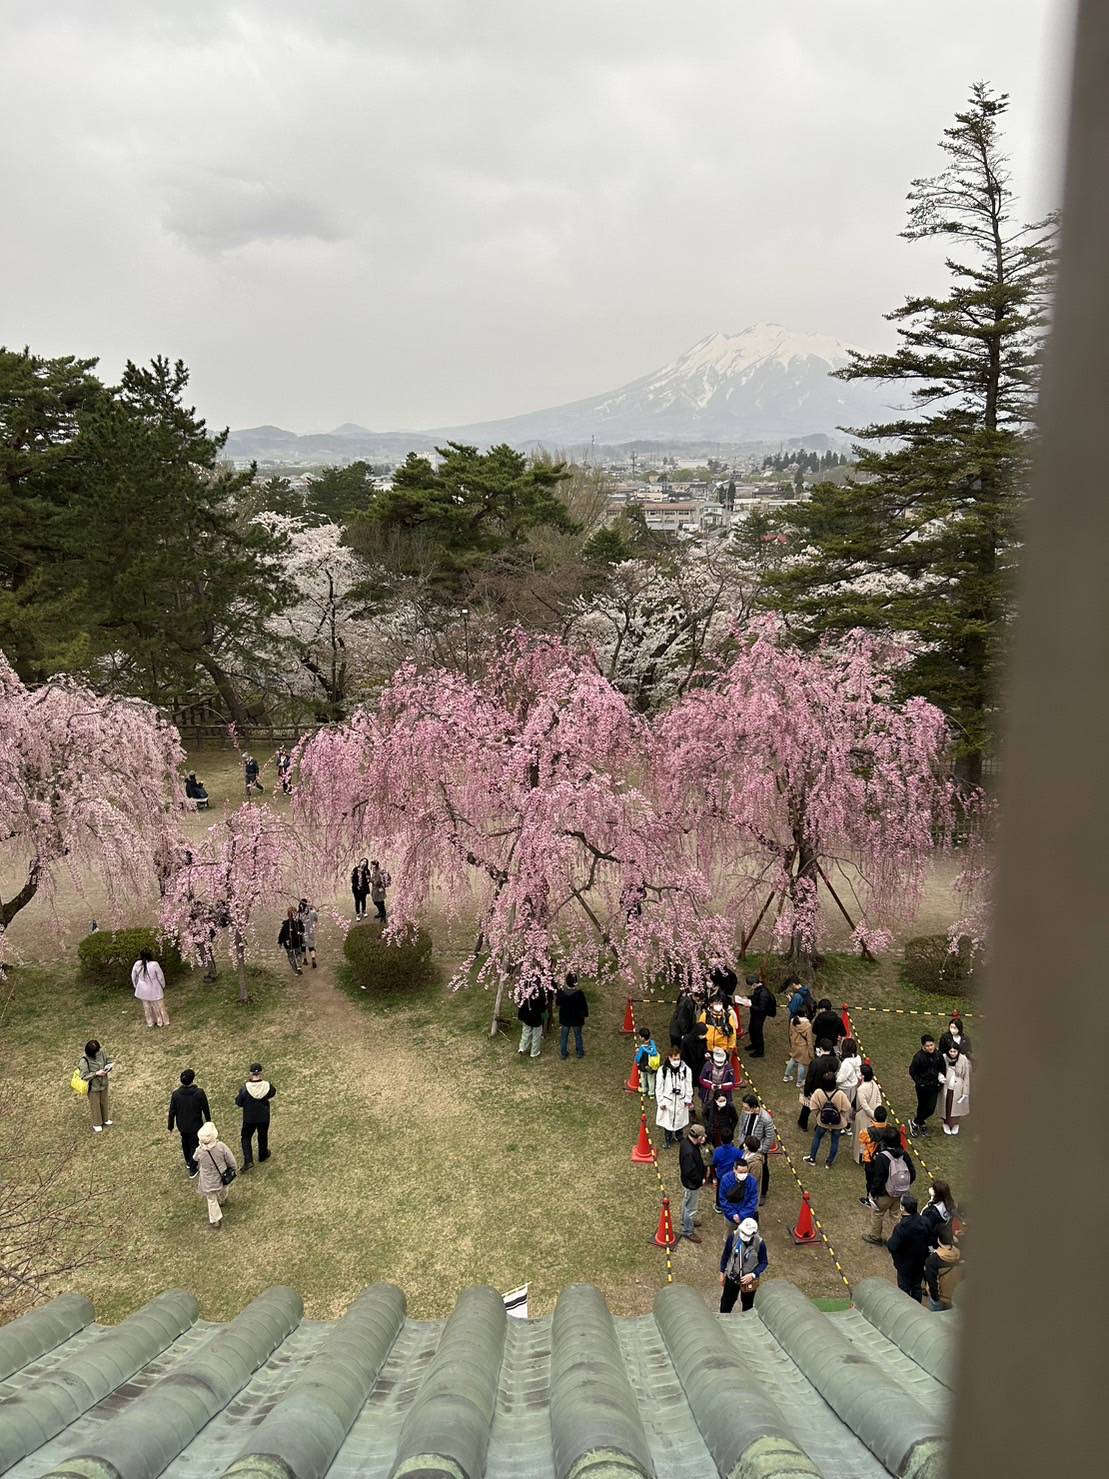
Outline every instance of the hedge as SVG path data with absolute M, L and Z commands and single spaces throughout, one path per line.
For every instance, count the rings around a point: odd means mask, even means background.
M 921 990 L 941 995 L 962 996 L 969 994 L 973 987 L 975 962 L 971 942 L 966 935 L 959 940 L 957 950 L 951 950 L 947 935 L 931 935 L 908 939 L 905 943 L 902 976 L 908 984 Z
M 103 983 L 117 982 L 129 986 L 131 968 L 143 949 L 148 950 L 161 965 L 167 980 L 181 973 L 184 963 L 176 947 L 152 928 L 134 928 L 115 931 L 97 931 L 83 938 L 78 945 L 78 954 L 83 973 L 88 979 Z
M 385 993 L 413 991 L 434 984 L 436 977 L 432 959 L 432 940 L 428 932 L 422 929 L 410 932 L 403 941 L 395 942 L 385 940 L 377 923 L 366 923 L 354 926 L 348 931 L 344 945 L 344 955 L 351 968 L 351 976 L 356 986 L 372 991 Z

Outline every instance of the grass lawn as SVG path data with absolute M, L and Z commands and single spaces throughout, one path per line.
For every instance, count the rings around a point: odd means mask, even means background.
M 487 1036 L 490 997 L 478 990 L 379 1000 L 350 988 L 325 965 L 301 978 L 255 972 L 253 1006 L 238 1007 L 230 972 L 210 987 L 193 974 L 169 989 L 170 1028 L 148 1031 L 128 989 L 88 988 L 63 969 L 14 971 L 6 1014 L 6 1139 L 44 1168 L 68 1145 L 75 1150 L 57 1193 L 93 1183 L 102 1230 L 82 1246 L 95 1260 L 64 1281 L 90 1294 L 102 1319 L 119 1320 L 166 1286 L 194 1290 L 207 1318 L 227 1318 L 268 1284 L 287 1283 L 301 1291 L 311 1317 L 335 1317 L 364 1285 L 382 1279 L 401 1285 L 416 1316 L 445 1315 L 462 1287 L 486 1281 L 502 1291 L 530 1280 L 535 1311 L 549 1311 L 564 1284 L 583 1279 L 602 1287 L 616 1313 L 644 1312 L 667 1274 L 665 1255 L 651 1243 L 659 1206 L 656 1174 L 630 1162 L 639 1105 L 620 1089 L 629 1067 L 629 1041 L 619 1035 L 623 1003 L 592 1001 L 586 1060 L 561 1062 L 551 1041 L 537 1061 L 519 1058 L 512 1038 Z M 194 1066 L 225 1140 L 238 1147 L 234 1093 L 256 1055 L 276 1086 L 269 1163 L 234 1183 L 223 1233 L 208 1232 L 203 1203 L 186 1178 L 176 1136 L 165 1132 L 165 1107 L 181 1066 Z M 768 1023 L 768 1054 L 754 1075 L 849 1280 L 890 1271 L 887 1255 L 861 1242 L 860 1173 L 845 1153 L 831 1173 L 801 1164 L 808 1139 L 796 1127 L 796 1092 L 782 1083 L 784 1020 Z M 844 1296 L 844 1284 L 823 1246 L 794 1248 L 787 1235 L 800 1199 L 785 1157 L 775 1157 L 764 1222 L 774 1270 L 822 1299 Z M 113 1128 L 96 1137 L 67 1082 L 86 1035 L 97 1034 L 120 1065 L 113 1087 Z M 867 1048 L 902 1112 L 909 1102 L 905 1070 L 922 1018 L 862 1014 Z M 675 1278 L 711 1290 L 723 1233 L 706 1208 L 703 1246 L 679 1245 L 672 1257 Z M 928 1161 L 960 1191 L 966 1186 L 970 1137 L 926 1141 Z M 871 1004 L 906 998 L 885 967 L 852 982 Z M 677 1202 L 676 1152 L 660 1152 L 663 1181 Z M 665 1035 L 669 1008 L 643 1006 L 640 1018 Z
M 12 971 L 0 994 L 0 1026 L 5 1046 L 0 1112 L 5 1174 L 18 1183 L 31 1161 L 45 1172 L 71 1151 L 52 1196 L 91 1195 L 97 1228 L 76 1240 L 91 1261 L 58 1283 L 88 1293 L 103 1321 L 118 1321 L 167 1286 L 193 1290 L 206 1318 L 227 1318 L 269 1284 L 297 1287 L 312 1318 L 333 1318 L 369 1283 L 387 1279 L 403 1288 L 415 1317 L 444 1316 L 465 1286 L 485 1282 L 503 1291 L 529 1280 L 534 1313 L 549 1312 L 565 1284 L 588 1280 L 603 1289 L 615 1313 L 644 1313 L 666 1277 L 666 1256 L 652 1242 L 659 1211 L 659 1177 L 630 1161 L 640 1106 L 621 1088 L 630 1068 L 630 1041 L 620 1034 L 624 1002 L 591 990 L 586 1060 L 560 1061 L 553 1041 L 534 1062 L 517 1056 L 515 1036 L 488 1037 L 491 996 L 477 989 L 381 999 L 351 988 L 339 969 L 340 933 L 324 916 L 320 970 L 293 978 L 276 950 L 253 969 L 253 1004 L 240 1008 L 229 967 L 214 986 L 192 973 L 168 988 L 169 1029 L 147 1031 L 129 985 L 90 988 L 77 977 L 75 946 L 90 915 L 85 901 L 59 898 L 66 935 L 38 899 L 14 923 L 11 937 L 28 964 Z M 239 1115 L 232 1100 L 254 1057 L 275 1084 L 270 1162 L 234 1182 L 222 1233 L 209 1233 L 203 1202 L 186 1178 L 177 1136 L 166 1133 L 167 1100 L 183 1066 L 195 1068 L 224 1140 L 238 1149 Z M 782 1010 L 767 1026 L 768 1057 L 749 1066 L 849 1281 L 891 1272 L 887 1254 L 862 1242 L 861 1175 L 845 1149 L 832 1173 L 801 1164 L 810 1139 L 796 1128 L 797 1092 L 781 1082 L 787 1024 Z M 771 1196 L 762 1216 L 774 1274 L 790 1277 L 816 1299 L 842 1299 L 845 1285 L 823 1244 L 795 1249 L 789 1237 L 801 1196 L 784 1157 L 773 1158 Z M 924 1026 L 940 1033 L 943 1018 L 858 1013 L 861 1040 L 902 1119 L 913 1105 L 906 1067 Z M 900 986 L 893 960 L 874 967 L 833 957 L 817 989 L 835 1001 L 945 1012 L 947 1000 L 926 1000 Z M 67 1085 L 86 1038 L 96 1035 L 118 1062 L 111 1130 L 92 1136 L 85 1103 Z M 681 1243 L 671 1256 L 675 1279 L 715 1290 L 723 1223 L 705 1206 L 702 1246 Z M 237 761 L 222 751 L 192 757 L 213 798 L 213 811 L 189 824 L 199 833 L 242 795 Z M 935 1134 L 924 1143 L 932 1169 L 965 1196 L 972 1141 Z M 468 942 L 430 921 L 446 976 Z M 665 1043 L 671 1006 L 643 1004 L 638 1016 Z M 676 1152 L 659 1152 L 662 1181 L 679 1204 Z M 968 1027 L 977 1050 L 983 1030 L 972 1017 Z M 0 1318 L 16 1311 L 17 1300 L 5 1300 Z

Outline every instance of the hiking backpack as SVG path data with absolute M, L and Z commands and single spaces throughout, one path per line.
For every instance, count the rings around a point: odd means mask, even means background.
M 906 1159 L 903 1155 L 899 1157 L 890 1157 L 890 1165 L 886 1180 L 885 1191 L 886 1195 L 897 1198 L 909 1190 L 911 1183 L 910 1169 Z

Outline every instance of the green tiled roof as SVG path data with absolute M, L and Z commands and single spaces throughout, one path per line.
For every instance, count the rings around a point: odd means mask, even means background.
M 928 1313 L 883 1280 L 861 1283 L 854 1308 L 825 1315 L 788 1283 L 770 1280 L 760 1288 L 753 1313 L 720 1317 L 691 1289 L 675 1284 L 659 1293 L 651 1316 L 614 1320 L 597 1290 L 580 1284 L 563 1291 L 552 1317 L 531 1321 L 507 1319 L 499 1294 L 481 1287 L 465 1291 L 446 1322 L 411 1321 L 400 1290 L 374 1285 L 334 1325 L 305 1321 L 299 1295 L 280 1286 L 266 1291 L 226 1325 L 202 1323 L 191 1295 L 170 1290 L 115 1328 L 97 1326 L 89 1302 L 72 1294 L 0 1329 L 0 1471 L 17 1479 L 215 1479 L 575 1479 L 883 1479 L 935 1479 L 942 1472 L 956 1315 Z

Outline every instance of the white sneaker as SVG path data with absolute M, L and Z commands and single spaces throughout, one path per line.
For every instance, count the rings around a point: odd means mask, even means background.
M 93 1125 L 92 1128 L 93 1133 L 102 1133 L 102 1126 Z
M 942 1125 L 943 1133 L 946 1135 L 951 1135 L 953 1132 L 951 1128 L 945 1123 Z
M 959 1135 L 960 1129 L 958 1123 L 951 1128 L 951 1135 Z
M 112 1126 L 113 1122 L 111 1119 L 106 1119 L 103 1123 L 104 1127 Z

